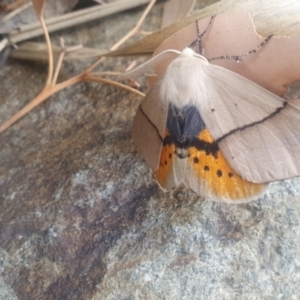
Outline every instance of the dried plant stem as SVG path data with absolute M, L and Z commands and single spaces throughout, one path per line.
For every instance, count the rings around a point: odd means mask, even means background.
M 115 50 L 131 37 L 135 34 L 139 32 L 141 24 L 142 24 L 146 17 L 149 12 L 153 6 L 155 4 L 156 0 L 151 0 L 148 5 L 141 17 L 137 23 L 137 25 L 130 31 L 120 40 L 110 48 L 111 51 Z M 86 70 L 87 73 L 94 69 L 99 63 L 103 61 L 103 59 L 105 58 L 101 57 L 99 59 L 88 68 Z
M 82 73 L 65 81 L 59 84 L 52 85 L 46 86 L 42 92 L 28 104 L 24 107 L 10 119 L 0 126 L 0 134 L 21 118 L 41 103 L 49 97 L 57 92 L 62 90 L 69 86 L 70 86 L 79 82 L 90 81 L 97 82 L 111 85 L 125 90 L 136 94 L 144 98 L 145 94 L 131 87 L 121 83 L 111 80 L 100 77 L 92 73 L 88 74 Z
M 47 28 L 45 24 L 44 18 L 42 16 L 40 17 L 39 18 L 40 22 L 43 29 L 47 46 L 48 58 L 48 74 L 46 84 L 46 86 L 50 86 L 52 81 L 53 71 L 53 56 L 51 43 L 48 31 L 47 32 Z
M 149 0 L 120 0 L 112 3 L 108 3 L 104 5 L 95 6 L 91 8 L 84 9 L 59 16 L 47 19 L 46 21 L 48 32 L 52 32 L 63 29 L 80 24 L 116 13 L 142 5 L 143 5 L 149 2 Z M 36 23 L 21 26 L 17 31 L 13 31 L 9 36 L 9 41 L 14 44 L 43 34 L 43 32 L 40 27 L 40 25 L 37 21 Z
M 84 81 L 93 81 L 108 84 L 116 87 L 121 88 L 128 91 L 136 94 L 142 97 L 145 97 L 145 94 L 129 86 L 115 81 L 100 77 L 96 76 L 92 73 L 89 74 L 88 74 L 84 77 Z
M 45 87 L 40 93 L 38 96 L 37 96 L 11 118 L 3 124 L 0 127 L 0 133 L 4 131 L 21 118 L 42 102 L 52 95 L 61 90 L 69 86 L 84 80 L 82 79 L 83 75 L 81 74 L 79 75 L 74 77 L 62 83 L 54 85 L 50 85 L 46 86 Z
M 4 23 L 18 14 L 32 6 L 32 2 L 27 2 L 29 3 L 26 3 L 20 7 L 15 9 L 11 12 L 9 13 L 0 20 L 0 24 L 3 24 Z
M 52 80 L 51 84 L 54 85 L 56 84 L 60 69 L 66 52 L 61 52 L 58 59 L 54 74 Z
M 73 51 L 79 48 L 76 46 L 65 50 L 63 38 L 61 41 L 61 46 L 62 50 L 59 57 L 55 71 L 53 72 L 53 56 L 51 43 L 48 31 L 47 30 L 42 13 L 39 18 L 45 37 L 47 47 L 49 66 L 48 75 L 45 87 L 41 93 L 22 109 L 0 127 L 0 133 L 5 130 L 53 94 L 69 86 L 79 82 L 88 81 L 93 81 L 111 85 L 134 93 L 144 98 L 145 94 L 129 86 L 106 78 L 98 77 L 99 73 L 91 73 L 92 69 L 101 62 L 103 58 L 99 59 L 87 69 L 80 74 L 59 84 L 56 84 L 57 78 L 66 52 Z M 136 26 L 124 37 L 114 45 L 112 46 L 111 50 L 115 50 L 117 48 L 129 38 L 138 32 L 140 27 L 146 16 L 156 1 L 157 0 L 151 0 Z M 103 72 L 102 75 L 114 75 L 118 72 Z
M 94 72 L 91 74 L 98 76 L 107 76 L 105 75 L 110 76 L 117 76 L 122 74 L 122 72 L 104 71 L 106 72 Z
M 59 56 L 55 70 L 52 80 L 51 84 L 54 85 L 55 85 L 56 82 L 58 77 L 61 66 L 66 52 L 63 50 L 62 50 Z
M 141 26 L 147 15 L 153 6 L 155 4 L 156 0 L 151 0 L 148 5 L 138 22 L 134 28 L 129 32 L 121 39 L 115 44 L 111 47 L 111 51 L 115 50 L 131 37 L 135 34 L 139 32 Z
M 65 48 L 64 40 L 61 36 L 60 40 L 60 44 L 61 50 L 57 63 L 52 80 L 52 85 L 55 85 L 58 77 L 59 71 L 60 71 L 63 60 L 66 54 L 67 53 L 75 51 L 82 49 L 82 45 L 72 46 L 74 47 Z M 53 56 L 53 52 L 51 52 L 52 57 Z

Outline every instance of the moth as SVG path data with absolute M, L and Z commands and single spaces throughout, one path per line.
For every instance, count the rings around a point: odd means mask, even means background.
M 154 171 L 157 180 L 162 189 L 168 191 L 182 183 L 204 198 L 214 200 L 232 202 L 248 201 L 258 197 L 266 190 L 268 183 L 300 175 L 300 113 L 298 109 L 279 97 L 251 81 L 227 69 L 212 64 L 203 56 L 188 48 L 180 52 L 173 50 L 166 51 L 157 56 L 155 61 L 162 60 L 167 55 L 174 54 L 178 57 L 172 61 L 141 103 L 135 116 L 132 133 L 134 143 L 146 162 Z M 126 74 L 130 77 L 135 71 Z

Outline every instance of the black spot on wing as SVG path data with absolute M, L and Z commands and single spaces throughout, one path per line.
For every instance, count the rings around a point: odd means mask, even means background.
M 223 173 L 222 170 L 218 169 L 220 170 L 217 170 L 217 175 L 218 177 L 222 177 Z
M 198 157 L 194 157 L 193 161 L 195 164 L 199 163 L 199 158 Z

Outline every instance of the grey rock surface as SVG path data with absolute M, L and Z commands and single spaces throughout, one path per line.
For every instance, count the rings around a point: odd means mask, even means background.
M 182 186 L 167 194 L 159 189 L 150 170 L 136 151 L 131 140 L 131 129 L 132 121 L 140 99 L 136 96 L 109 86 L 93 83 L 82 83 L 63 90 L 46 101 L 0 136 L 0 299 L 208 299 L 300 299 L 300 178 L 272 184 L 268 192 L 256 201 L 235 205 L 205 201 Z M 45 80 L 45 65 L 11 60 L 0 72 L 0 119 L 1 123 L 23 106 L 38 93 Z M 116 41 L 135 24 L 142 10 L 138 9 L 54 35 L 52 40 L 57 41 L 62 33 L 67 43 L 76 44 L 79 40 L 87 46 L 104 48 Z M 83 69 L 85 62 L 66 62 L 59 79 L 65 79 Z M 143 29 L 148 30 L 158 29 L 162 7 L 160 3 L 155 7 Z M 107 59 L 103 66 L 104 70 L 121 70 L 128 58 Z

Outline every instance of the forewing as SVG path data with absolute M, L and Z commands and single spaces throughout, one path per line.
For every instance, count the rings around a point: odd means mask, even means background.
M 261 183 L 281 180 L 300 175 L 300 111 L 280 98 L 245 78 L 224 68 L 213 65 L 207 65 L 205 71 L 207 75 L 207 97 L 206 101 L 199 100 L 199 109 L 206 125 L 228 161 L 235 171 L 248 181 Z
M 167 116 L 168 109 L 166 105 L 160 99 L 159 91 L 160 87 L 160 83 L 156 83 L 153 87 L 147 94 L 143 101 L 141 103 L 135 116 L 132 130 L 132 134 L 133 140 L 139 153 L 142 155 L 146 162 L 153 170 L 157 170 L 159 166 L 160 157 L 162 149 L 163 138 L 165 133 Z

